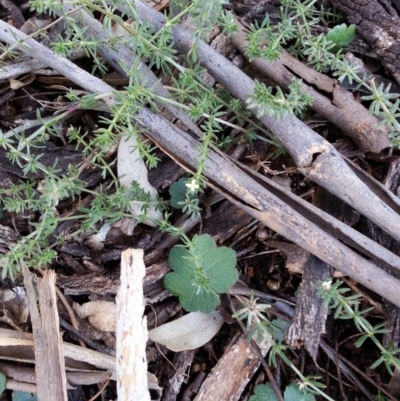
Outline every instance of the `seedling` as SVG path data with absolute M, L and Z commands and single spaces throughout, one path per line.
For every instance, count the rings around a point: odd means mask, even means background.
M 234 284 L 238 278 L 238 273 L 236 269 L 236 255 L 233 249 L 225 247 L 217 248 L 216 244 L 212 237 L 206 234 L 201 235 L 196 235 L 186 246 L 180 245 L 174 247 L 169 254 L 169 264 L 173 272 L 167 274 L 164 279 L 164 286 L 171 293 L 179 297 L 179 302 L 186 311 L 200 311 L 204 313 L 210 313 L 219 305 L 220 299 L 218 294 L 227 292 Z

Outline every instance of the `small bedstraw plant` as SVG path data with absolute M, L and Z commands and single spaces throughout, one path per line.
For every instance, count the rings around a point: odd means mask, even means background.
M 238 272 L 235 267 L 236 265 L 236 255 L 233 249 L 225 247 L 217 247 L 215 242 L 211 236 L 204 234 L 202 235 L 195 235 L 191 241 L 186 236 L 186 241 L 185 245 L 178 245 L 173 248 L 169 255 L 169 264 L 173 272 L 167 274 L 164 279 L 164 286 L 171 293 L 179 297 L 179 300 L 183 308 L 187 311 L 199 311 L 205 313 L 210 313 L 219 305 L 220 301 L 219 294 L 227 292 L 230 288 L 238 280 Z
M 285 401 L 297 400 L 311 401 L 315 399 L 314 394 L 320 395 L 329 401 L 335 401 L 321 390 L 326 386 L 319 381 L 320 377 L 316 376 L 304 376 L 301 371 L 297 368 L 285 354 L 287 346 L 283 344 L 284 331 L 288 328 L 289 324 L 285 321 L 279 318 L 271 321 L 265 313 L 270 308 L 270 304 L 263 304 L 259 303 L 252 293 L 249 298 L 237 296 L 243 307 L 232 315 L 238 320 L 242 320 L 246 319 L 247 323 L 246 329 L 248 336 L 248 340 L 256 338 L 259 343 L 263 337 L 267 339 L 271 346 L 268 356 L 268 365 L 277 367 L 279 357 L 297 375 L 297 383 L 293 383 L 288 386 L 285 391 L 284 396 Z M 277 398 L 267 398 L 271 394 L 276 397 L 274 391 L 269 385 L 265 386 L 262 385 L 255 388 L 255 393 L 250 400 L 253 401 L 275 401 Z
M 387 349 L 382 345 L 377 336 L 391 331 L 384 328 L 387 322 L 381 322 L 374 326 L 364 317 L 368 313 L 375 308 L 374 307 L 359 310 L 360 303 L 358 299 L 362 296 L 361 294 L 345 295 L 350 289 L 341 287 L 343 282 L 339 281 L 333 282 L 329 280 L 318 284 L 318 290 L 320 295 L 327 306 L 334 310 L 334 317 L 340 319 L 353 319 L 355 325 L 358 330 L 364 334 L 358 338 L 355 344 L 356 347 L 361 347 L 368 338 L 377 346 L 381 354 L 380 358 L 373 363 L 369 368 L 374 369 L 383 363 L 390 374 L 393 375 L 393 368 L 400 369 L 400 361 L 399 357 L 400 352 L 400 348 L 395 348 L 390 344 Z

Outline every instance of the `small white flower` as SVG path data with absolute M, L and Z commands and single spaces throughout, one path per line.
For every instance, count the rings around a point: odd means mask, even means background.
M 196 192 L 197 189 L 199 189 L 199 185 L 197 184 L 195 179 L 192 179 L 190 183 L 187 183 L 185 184 L 187 188 L 189 188 L 191 192 Z
M 324 291 L 329 292 L 330 288 L 331 288 L 332 280 L 328 280 L 324 282 L 323 281 L 322 286 L 321 286 Z

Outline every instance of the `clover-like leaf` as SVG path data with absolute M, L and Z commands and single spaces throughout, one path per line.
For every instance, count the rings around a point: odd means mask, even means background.
M 188 193 L 188 187 L 185 185 L 191 180 L 186 177 L 182 177 L 177 181 L 171 184 L 169 188 L 169 193 L 171 197 L 170 199 L 170 203 L 172 207 L 178 209 L 182 209 L 183 207 L 181 202 L 184 202 L 186 199 L 188 194 L 189 199 L 193 199 L 197 197 L 196 193 Z
M 303 392 L 300 390 L 298 385 L 294 383 L 290 383 L 286 388 L 284 392 L 284 400 L 287 401 L 315 401 L 315 397 L 314 394 L 307 392 Z
M 266 383 L 268 384 L 261 384 L 257 385 L 254 389 L 254 393 L 249 399 L 249 401 L 278 401 L 278 398 L 270 383 Z
M 238 273 L 235 267 L 236 263 L 236 254 L 232 249 L 225 247 L 217 248 L 215 241 L 208 234 L 203 235 L 195 236 L 188 247 L 177 246 L 172 249 L 169 256 L 169 264 L 173 272 L 167 274 L 164 279 L 164 286 L 171 293 L 179 297 L 179 300 L 183 308 L 187 311 L 200 311 L 204 313 L 210 313 L 220 304 L 219 293 L 227 292 L 232 285 L 238 280 Z

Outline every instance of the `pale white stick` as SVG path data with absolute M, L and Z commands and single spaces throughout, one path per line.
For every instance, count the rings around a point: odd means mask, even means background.
M 143 280 L 145 273 L 145 266 L 143 260 L 143 250 L 139 249 L 128 249 L 121 254 L 121 285 L 118 291 L 116 300 L 117 304 L 117 329 L 116 333 L 117 375 L 117 385 L 118 401 L 150 401 L 150 395 L 148 389 L 147 376 L 146 345 L 148 337 L 146 319 L 143 315 L 144 311 Z

